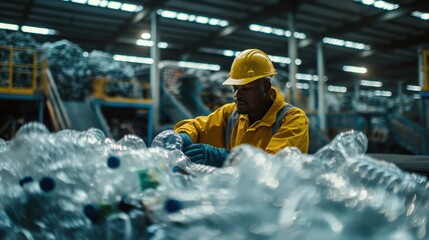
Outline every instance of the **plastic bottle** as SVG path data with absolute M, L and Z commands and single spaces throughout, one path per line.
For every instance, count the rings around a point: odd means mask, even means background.
M 181 150 L 183 146 L 183 140 L 179 134 L 172 130 L 165 130 L 157 135 L 153 140 L 151 146 L 152 147 L 159 147 L 164 148 L 170 150 L 178 149 Z
M 130 149 L 138 150 L 139 149 L 143 149 L 147 148 L 146 144 L 145 144 L 144 140 L 137 136 L 135 135 L 129 134 L 127 135 L 126 135 L 118 141 L 118 145 L 119 144 Z

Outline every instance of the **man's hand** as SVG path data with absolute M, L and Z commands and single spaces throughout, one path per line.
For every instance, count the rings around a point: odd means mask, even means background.
M 182 149 L 184 149 L 193 143 L 191 137 L 186 133 L 182 132 L 178 134 L 181 136 L 181 137 L 183 141 L 183 145 Z
M 229 153 L 228 149 L 214 147 L 210 145 L 206 144 L 192 144 L 182 150 L 187 157 L 189 157 L 191 161 L 195 163 L 208 165 L 218 167 L 222 167 L 223 164 Z

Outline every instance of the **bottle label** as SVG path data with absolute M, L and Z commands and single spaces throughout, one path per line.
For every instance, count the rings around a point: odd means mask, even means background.
M 160 176 L 159 172 L 155 169 L 144 169 L 146 170 L 141 170 L 137 172 L 139 180 L 140 186 L 140 191 L 143 191 L 150 188 L 154 188 L 158 187 L 159 183 Z

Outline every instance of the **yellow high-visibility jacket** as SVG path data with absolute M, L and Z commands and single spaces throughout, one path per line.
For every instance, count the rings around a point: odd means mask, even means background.
M 249 127 L 248 114 L 240 114 L 237 123 L 233 128 L 228 146 L 226 146 L 225 135 L 228 119 L 232 113 L 236 108 L 235 103 L 226 104 L 222 106 L 208 116 L 200 116 L 193 119 L 189 119 L 181 121 L 175 125 L 174 130 L 179 133 L 183 132 L 188 134 L 194 143 L 200 143 L 209 144 L 216 147 L 231 149 L 236 146 L 242 144 L 249 144 L 262 149 L 269 153 L 275 153 L 287 146 L 294 146 L 300 149 L 302 153 L 308 153 L 309 138 L 308 123 L 308 119 L 304 111 L 296 107 L 289 110 L 281 121 L 280 126 L 273 136 L 272 131 L 272 127 L 276 121 L 277 113 L 287 104 L 284 100 L 284 97 L 279 90 L 272 88 L 270 92 L 270 96 L 274 101 L 271 107 L 261 120 L 256 121 Z

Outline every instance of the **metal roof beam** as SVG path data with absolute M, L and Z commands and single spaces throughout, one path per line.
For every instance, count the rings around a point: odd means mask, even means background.
M 337 59 L 334 61 L 330 62 L 330 64 L 350 62 L 356 61 L 358 59 L 362 59 L 370 57 L 375 55 L 378 53 L 384 53 L 392 51 L 396 49 L 401 49 L 415 46 L 416 48 L 420 45 L 425 44 L 429 42 L 429 31 L 424 32 L 426 33 L 415 36 L 412 36 L 404 39 L 392 42 L 389 44 L 383 44 L 372 46 L 372 49 L 370 50 L 360 52 L 351 56 L 349 55 L 344 58 Z M 416 53 L 417 55 L 417 50 Z
M 133 27 L 137 25 L 139 23 L 145 20 L 155 11 L 156 11 L 168 2 L 168 0 L 152 0 L 152 1 L 145 5 L 143 10 L 135 14 L 125 22 L 119 26 L 105 42 L 104 41 L 103 48 L 107 51 L 109 51 L 114 43 L 123 35 Z
M 19 22 L 20 27 L 26 23 L 28 19 L 32 9 L 34 5 L 34 0 L 29 0 L 26 5 L 24 10 L 21 15 L 21 18 Z
M 192 49 L 187 53 L 195 52 L 203 46 L 207 46 L 209 43 L 221 38 L 228 36 L 233 34 L 239 30 L 245 28 L 250 24 L 255 22 L 262 21 L 269 18 L 277 16 L 289 11 L 296 11 L 300 5 L 311 2 L 316 0 L 306 0 L 284 1 L 281 0 L 276 3 L 268 6 L 256 12 L 249 13 L 245 18 L 230 23 L 230 25 L 199 40 L 190 44 L 186 49 Z

